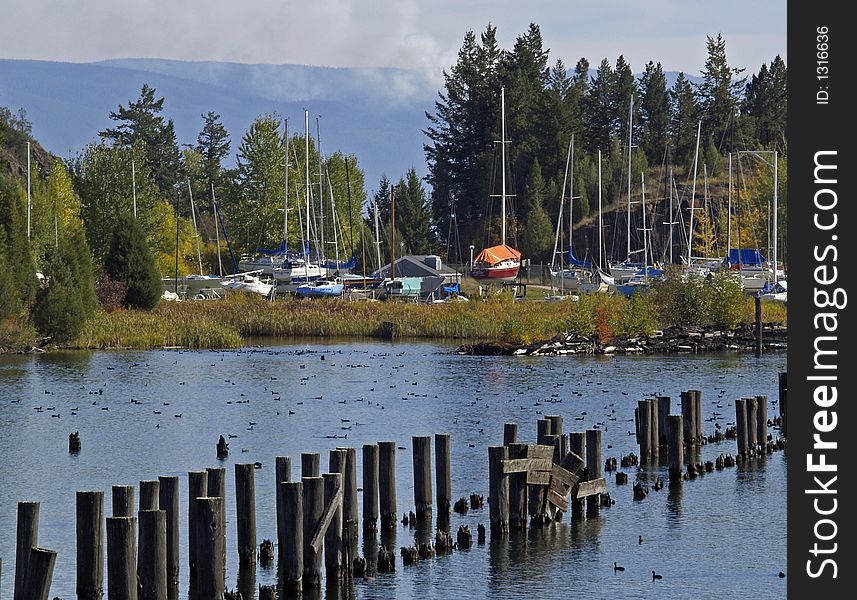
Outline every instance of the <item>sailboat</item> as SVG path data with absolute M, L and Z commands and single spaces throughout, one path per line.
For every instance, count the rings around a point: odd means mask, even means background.
M 584 293 L 604 293 L 609 290 L 609 286 L 615 283 L 613 278 L 604 271 L 603 266 L 603 247 L 602 196 L 602 181 L 601 158 L 601 152 L 599 149 L 598 154 L 598 264 L 593 266 L 589 271 L 583 273 L 582 278 L 579 284 L 579 290 Z
M 579 197 L 573 195 L 574 185 L 574 172 L 573 168 L 574 158 L 574 135 L 573 133 L 570 142 L 560 201 L 553 255 L 554 259 L 561 254 L 557 252 L 562 226 L 566 178 L 570 174 L 570 187 L 571 193 L 569 198 L 568 215 L 569 244 L 568 251 L 568 267 L 555 270 L 552 263 L 550 271 L 553 285 L 559 289 L 561 295 L 567 293 L 573 293 L 579 291 L 579 285 L 582 279 L 583 269 L 592 269 L 591 263 L 580 261 L 574 256 L 573 247 L 573 201 Z M 563 261 L 560 259 L 560 268 Z
M 471 274 L 475 279 L 499 282 L 512 281 L 517 278 L 521 264 L 521 252 L 506 243 L 506 167 L 505 148 L 506 144 L 505 133 L 505 89 L 501 87 L 501 168 L 502 172 L 501 203 L 501 244 L 483 249 L 473 262 L 471 269 Z

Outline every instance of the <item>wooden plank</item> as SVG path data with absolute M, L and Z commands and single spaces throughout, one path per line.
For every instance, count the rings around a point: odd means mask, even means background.
M 558 465 L 553 465 L 551 472 L 551 479 L 556 479 L 563 483 L 567 487 L 573 487 L 579 480 L 579 476 L 570 472 Z
M 564 512 L 568 512 L 568 503 L 566 499 L 558 494 L 552 489 L 548 491 L 547 499 L 550 503 L 555 506 L 560 510 Z
M 504 474 L 534 471 L 550 471 L 553 464 L 551 458 L 525 458 L 523 459 L 508 459 L 502 461 L 502 473 Z
M 552 459 L 554 451 L 554 445 L 540 445 L 527 445 L 526 458 L 533 458 Z
M 569 451 L 561 461 L 560 466 L 571 474 L 576 474 L 583 468 L 585 461 L 576 453 Z
M 321 552 L 321 545 L 328 527 L 332 521 L 336 512 L 341 506 L 343 498 L 343 488 L 340 477 L 340 482 L 335 491 L 333 499 L 326 508 L 323 514 L 318 528 L 311 539 L 311 545 L 317 554 Z
M 540 471 L 527 471 L 527 476 L 526 483 L 529 485 L 548 485 L 550 482 L 550 472 Z
M 566 484 L 560 480 L 552 477 L 550 481 L 549 488 L 551 490 L 563 497 L 567 497 L 572 486 Z
M 607 490 L 604 478 L 599 478 L 589 481 L 581 482 L 577 488 L 576 497 L 578 499 L 601 493 L 605 493 Z

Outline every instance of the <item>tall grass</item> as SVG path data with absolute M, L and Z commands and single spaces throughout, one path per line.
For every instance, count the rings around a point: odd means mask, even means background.
M 652 333 L 658 328 L 672 323 L 663 317 L 653 294 L 637 295 L 631 299 L 605 295 L 581 296 L 579 301 L 543 302 L 515 302 L 503 296 L 484 301 L 428 305 L 393 302 L 348 302 L 332 299 L 303 300 L 285 299 L 270 303 L 259 297 L 242 294 L 232 294 L 223 301 L 162 303 L 152 312 L 128 311 L 100 312 L 87 323 L 81 336 L 72 346 L 83 348 L 151 348 L 169 346 L 193 348 L 236 348 L 249 337 L 380 337 L 390 330 L 384 323 L 393 323 L 396 336 L 416 338 L 454 338 L 470 340 L 497 340 L 525 344 L 551 337 L 561 332 L 574 331 L 607 339 L 615 335 L 638 336 Z M 785 312 L 775 303 L 764 303 L 765 320 L 785 321 Z M 743 313 L 753 319 L 752 298 L 743 298 L 748 303 Z

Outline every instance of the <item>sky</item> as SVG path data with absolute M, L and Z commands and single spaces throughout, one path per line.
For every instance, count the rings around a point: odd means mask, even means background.
M 441 83 L 443 69 L 452 65 L 467 30 L 482 31 L 489 22 L 497 26 L 500 45 L 508 49 L 531 21 L 539 24 L 552 61 L 561 57 L 569 68 L 584 55 L 594 68 L 605 56 L 612 61 L 622 53 L 638 73 L 649 59 L 662 62 L 665 70 L 698 74 L 706 60 L 705 35 L 725 34 L 729 63 L 752 72 L 778 54 L 786 56 L 786 0 L 720 0 L 712 3 L 699 0 L 528 0 L 126 0 L 27 0 L 0 11 L 0 58 L 84 62 L 118 58 L 157 58 L 279 64 L 302 64 L 333 67 L 393 67 L 417 70 L 431 84 Z

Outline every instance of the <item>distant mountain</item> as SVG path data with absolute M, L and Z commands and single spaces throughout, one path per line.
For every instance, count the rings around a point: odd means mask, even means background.
M 201 113 L 217 111 L 231 135 L 233 152 L 238 148 L 242 134 L 258 114 L 275 112 L 288 118 L 291 132 L 304 131 L 303 111 L 310 110 L 310 133 L 315 136 L 315 117 L 319 114 L 323 152 L 337 149 L 357 154 L 366 173 L 366 187 L 373 190 L 383 172 L 396 178 L 413 165 L 421 176 L 426 173 L 422 130 L 427 124 L 424 112 L 433 108 L 437 87 L 413 70 L 393 69 L 328 68 L 297 65 L 270 65 L 179 61 L 155 59 L 119 59 L 86 64 L 20 60 L 0 60 L 0 104 L 15 110 L 24 107 L 33 125 L 33 135 L 49 150 L 64 159 L 76 155 L 88 142 L 97 140 L 97 133 L 110 125 L 109 112 L 138 97 L 142 83 L 149 83 L 165 98 L 164 113 L 174 119 L 179 144 L 193 144 L 202 125 Z M 678 72 L 666 72 L 669 86 L 673 84 Z

